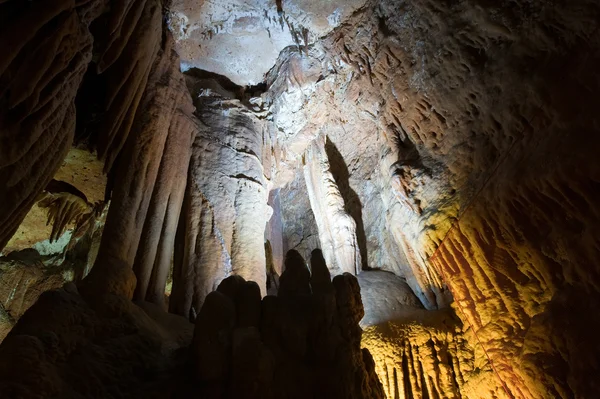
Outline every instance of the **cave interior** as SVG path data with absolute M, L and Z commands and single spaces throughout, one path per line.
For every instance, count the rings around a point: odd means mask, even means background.
M 0 0 L 0 397 L 5 398 L 414 399 L 600 399 L 600 143 L 600 2 L 593 0 L 348 0 L 344 2 L 296 0 Z

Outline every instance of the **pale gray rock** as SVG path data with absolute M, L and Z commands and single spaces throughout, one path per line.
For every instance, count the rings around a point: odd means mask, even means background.
M 361 261 L 356 234 L 356 223 L 352 217 L 346 213 L 344 200 L 331 173 L 328 159 L 324 149 L 325 141 L 323 137 L 313 143 L 304 156 L 304 174 L 311 206 L 317 225 L 321 245 L 326 263 L 334 275 L 344 273 L 357 274 L 361 267 Z

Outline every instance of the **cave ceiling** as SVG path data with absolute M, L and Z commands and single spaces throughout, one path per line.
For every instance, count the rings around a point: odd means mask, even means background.
M 341 24 L 358 9 L 365 4 L 366 0 L 353 0 L 344 2 L 295 0 L 290 1 L 250 0 L 202 1 L 182 0 L 173 0 L 168 17 L 169 25 L 177 43 L 177 49 L 181 57 L 182 69 L 197 68 L 221 74 L 239 85 L 255 85 L 265 80 L 265 75 L 274 65 L 281 51 L 288 46 L 307 46 L 313 44 Z

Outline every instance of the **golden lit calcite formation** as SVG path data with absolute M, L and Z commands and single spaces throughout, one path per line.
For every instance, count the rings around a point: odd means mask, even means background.
M 589 248 L 598 248 L 598 225 L 586 226 L 586 221 L 598 217 L 597 212 L 588 212 L 599 199 L 592 180 L 576 170 L 562 170 L 562 165 L 542 169 L 534 167 L 498 171 L 499 178 L 485 189 L 448 235 L 431 261 L 432 266 L 442 273 L 453 293 L 459 316 L 477 333 L 473 342 L 479 342 L 486 350 L 500 378 L 514 396 L 520 398 L 571 398 L 573 389 L 580 392 L 595 392 L 594 383 L 583 376 L 597 354 L 595 332 L 600 322 L 593 309 L 597 306 L 598 279 L 591 268 L 598 263 L 598 253 Z M 539 154 L 530 153 L 526 162 L 534 162 L 537 157 L 545 156 L 543 147 Z M 569 234 L 575 229 L 576 235 Z
M 367 327 L 363 333 L 361 345 L 369 350 L 375 362 L 376 371 L 383 384 L 387 398 L 412 399 L 436 398 L 453 399 L 467 398 L 472 399 L 507 399 L 505 392 L 496 378 L 483 352 L 474 349 L 464 335 L 461 327 L 449 311 L 437 311 L 415 310 L 406 318 Z
M 356 221 L 345 211 L 344 200 L 331 173 L 329 163 L 325 149 L 325 137 L 320 137 L 314 141 L 306 152 L 304 158 L 304 174 L 311 206 L 317 225 L 322 250 L 327 264 L 332 274 L 336 275 L 346 272 L 355 275 L 359 273 L 361 268 L 361 260 L 356 235 Z

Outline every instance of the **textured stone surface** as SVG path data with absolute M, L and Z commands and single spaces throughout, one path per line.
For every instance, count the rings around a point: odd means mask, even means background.
M 92 37 L 84 23 L 80 19 L 74 1 L 65 0 L 49 3 L 40 3 L 29 7 L 23 3 L 10 2 L 0 5 L 0 47 L 4 49 L 0 61 L 0 199 L 2 205 L 0 212 L 0 250 L 5 246 L 33 204 L 37 195 L 51 179 L 63 160 L 72 142 L 75 130 L 75 95 L 92 56 Z
M 263 122 L 239 100 L 219 96 L 198 88 L 204 94 L 196 98 L 197 116 L 201 124 L 194 141 L 184 208 L 182 213 L 181 258 L 177 260 L 174 272 L 178 279 L 174 282 L 172 311 L 187 315 L 193 306 L 196 312 L 200 309 L 205 296 L 216 288 L 220 282 L 232 273 L 254 281 L 259 285 L 262 295 L 266 294 L 266 262 L 264 246 L 264 230 L 273 210 L 268 205 L 267 180 L 262 167 L 264 135 Z
M 238 85 L 256 85 L 264 80 L 264 76 L 271 68 L 284 48 L 290 46 L 307 46 L 314 43 L 316 39 L 328 33 L 364 4 L 365 0 L 353 0 L 342 3 L 324 2 L 314 2 L 303 0 L 269 1 L 228 0 L 219 2 L 205 1 L 176 0 L 171 3 L 169 18 L 169 25 L 178 43 L 178 50 L 182 58 L 182 67 L 186 69 L 193 67 L 215 72 L 226 76 Z
M 361 258 L 356 235 L 356 222 L 345 210 L 345 203 L 330 169 L 330 164 L 325 151 L 325 141 L 321 138 L 314 141 L 303 157 L 303 170 L 311 207 L 316 221 L 320 244 L 327 264 L 334 275 L 348 273 L 356 275 L 361 270 Z

